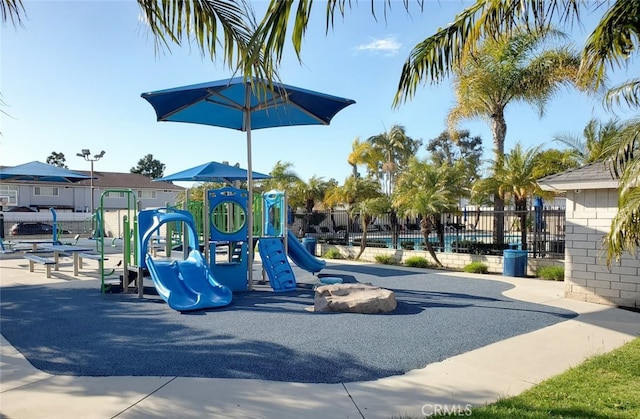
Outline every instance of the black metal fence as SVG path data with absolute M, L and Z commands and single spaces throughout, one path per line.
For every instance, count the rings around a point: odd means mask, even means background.
M 429 242 L 436 251 L 447 252 L 502 255 L 504 249 L 516 249 L 527 250 L 531 257 L 562 257 L 564 253 L 565 209 L 539 208 L 523 211 L 507 210 L 500 212 L 489 209 L 466 209 L 429 218 L 427 223 L 422 223 L 426 229 L 421 229 L 421 217 L 399 217 L 392 214 L 386 214 L 372 218 L 366 228 L 366 247 L 375 247 L 412 250 L 423 250 L 426 245 L 424 235 L 426 230 Z M 324 243 L 359 246 L 363 236 L 362 220 L 358 214 L 352 216 L 346 211 L 329 210 L 314 212 L 310 214 L 299 213 L 295 214 L 293 228 L 299 237 L 312 236 Z M 495 228 L 500 225 L 505 226 L 500 234 Z
M 436 251 L 464 253 L 501 255 L 504 250 L 509 248 L 527 250 L 531 257 L 549 257 L 558 258 L 564 255 L 565 209 L 540 208 L 523 211 L 507 210 L 503 212 L 497 212 L 492 209 L 477 209 L 473 208 L 445 214 L 430 218 L 427 226 L 429 242 Z M 362 221 L 359 215 L 350 216 L 347 211 L 327 210 L 307 214 L 295 213 L 292 229 L 299 237 L 310 236 L 316 237 L 319 242 L 359 246 L 363 236 Z M 426 244 L 419 217 L 400 217 L 393 214 L 385 214 L 371 219 L 366 228 L 366 247 L 375 247 L 412 250 L 420 250 L 425 248 Z M 63 235 L 73 237 L 76 233 L 91 234 L 91 222 L 85 221 L 59 221 L 58 227 Z M 4 239 L 20 238 L 25 233 L 18 231 L 16 236 L 11 228 L 19 222 L 28 222 L 29 218 L 24 219 L 4 220 Z M 51 232 L 29 231 L 28 235 L 43 236 L 50 236 Z M 499 224 L 504 226 L 500 235 L 496 228 Z M 49 220 L 44 224 L 51 224 Z

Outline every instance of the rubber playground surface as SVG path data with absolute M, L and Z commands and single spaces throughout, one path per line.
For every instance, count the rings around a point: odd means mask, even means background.
M 514 336 L 526 333 L 573 318 L 577 314 L 568 310 L 510 299 L 501 294 L 512 285 L 488 279 L 463 276 L 440 271 L 387 267 L 381 265 L 330 263 L 320 274 L 343 277 L 344 282 L 364 282 L 394 290 L 399 306 L 393 313 L 376 315 L 341 313 L 312 313 L 304 309 L 313 305 L 313 286 L 319 279 L 293 266 L 299 287 L 294 292 L 276 293 L 267 285 L 258 285 L 255 291 L 234 294 L 232 304 L 226 307 L 182 314 L 171 309 L 157 296 L 146 294 L 144 299 L 138 299 L 137 294 L 100 294 L 98 280 L 55 282 L 46 285 L 10 286 L 2 288 L 0 325 L 3 336 L 37 368 L 52 374 L 83 376 L 169 376 L 223 378 L 245 378 L 308 383 L 338 383 L 373 380 L 406 372 Z M 261 274 L 257 263 L 254 272 L 256 278 Z M 34 275 L 25 268 L 24 275 Z

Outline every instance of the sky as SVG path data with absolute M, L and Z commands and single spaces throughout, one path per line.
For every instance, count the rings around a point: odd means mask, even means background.
M 228 78 L 234 76 L 222 62 L 202 57 L 197 47 L 186 45 L 158 51 L 134 1 L 25 1 L 26 17 L 22 28 L 3 23 L 0 30 L 0 90 L 4 104 L 0 109 L 0 165 L 11 166 L 37 160 L 44 162 L 52 152 L 63 153 L 71 170 L 89 170 L 90 164 L 75 154 L 90 148 L 92 155 L 104 150 L 105 156 L 93 165 L 96 171 L 129 172 L 147 153 L 166 165 L 165 176 L 211 161 L 247 164 L 246 134 L 236 130 L 182 123 L 157 122 L 153 108 L 139 95 L 145 92 Z M 401 69 L 413 46 L 452 20 L 469 2 L 456 0 L 426 1 L 422 14 L 416 7 L 409 16 L 398 0 L 385 20 L 379 13 L 377 21 L 371 16 L 369 1 L 362 1 L 343 18 L 337 18 L 333 29 L 326 33 L 323 3 L 315 2 L 311 22 L 302 49 L 302 65 L 295 59 L 290 43 L 279 75 L 284 83 L 357 101 L 336 115 L 329 126 L 306 126 L 263 129 L 252 132 L 253 171 L 269 173 L 278 161 L 293 163 L 293 170 L 305 181 L 314 176 L 343 181 L 352 171 L 346 160 L 355 138 L 364 139 L 388 131 L 393 124 L 403 125 L 408 135 L 425 143 L 445 130 L 447 113 L 456 102 L 449 82 L 422 85 L 413 99 L 396 109 L 391 107 Z M 540 118 L 536 109 L 524 104 L 510 104 L 505 115 L 508 126 L 505 148 L 507 152 L 518 141 L 528 147 L 538 145 L 561 147 L 552 141 L 553 136 L 566 133 L 578 135 L 593 116 L 607 121 L 612 115 L 603 109 L 601 99 L 565 89 L 547 105 L 545 116 Z M 464 121 L 459 127 L 482 137 L 486 159 L 491 158 L 492 141 L 489 125 L 484 121 Z M 571 34 L 577 48 L 582 46 L 597 16 L 586 16 L 583 28 L 575 27 Z M 638 75 L 640 66 L 634 61 L 626 68 L 610 74 L 612 84 Z M 255 9 L 266 8 L 267 1 L 255 1 Z M 424 146 L 417 156 L 427 156 Z M 619 118 L 631 117 L 620 110 Z

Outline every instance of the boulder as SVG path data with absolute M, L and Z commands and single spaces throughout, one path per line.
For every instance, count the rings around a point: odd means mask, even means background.
M 335 284 L 331 285 L 322 285 L 317 287 L 315 291 L 314 304 L 314 312 L 346 312 L 370 314 L 391 312 L 397 308 L 397 302 L 393 291 L 366 284 Z

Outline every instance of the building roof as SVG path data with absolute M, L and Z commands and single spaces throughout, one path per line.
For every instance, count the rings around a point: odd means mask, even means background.
M 129 173 L 107 172 L 97 171 L 93 170 L 94 177 L 93 184 L 95 188 L 106 189 L 152 189 L 156 190 L 161 189 L 165 190 L 180 191 L 186 189 L 170 182 L 160 181 L 154 181 L 150 178 L 139 174 Z M 32 184 L 39 183 L 53 185 L 59 184 L 66 186 L 76 185 L 82 187 L 88 187 L 92 183 L 88 180 L 81 181 L 72 184 L 57 182 L 42 182 L 20 181 L 14 181 L 7 179 L 1 182 L 11 184 Z M 75 172 L 90 175 L 90 171 L 75 170 Z
M 595 162 L 584 166 L 544 177 L 538 180 L 538 183 L 543 190 L 554 191 L 563 191 L 579 189 L 617 189 L 619 185 L 619 181 L 615 178 L 610 170 L 604 162 Z

